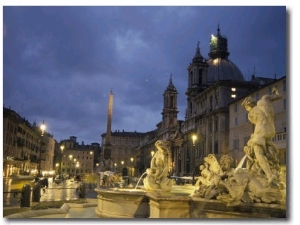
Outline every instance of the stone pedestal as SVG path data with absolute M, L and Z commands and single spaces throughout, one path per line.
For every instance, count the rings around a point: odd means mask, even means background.
M 149 199 L 145 195 L 144 191 L 125 190 L 127 189 L 120 190 L 106 189 L 95 189 L 98 194 L 98 204 L 95 212 L 99 217 L 104 218 L 149 218 Z
M 150 217 L 148 218 L 190 218 L 190 197 L 188 196 L 175 196 L 174 194 L 161 192 L 154 192 L 152 193 L 148 193 L 147 196 L 149 198 L 150 212 Z

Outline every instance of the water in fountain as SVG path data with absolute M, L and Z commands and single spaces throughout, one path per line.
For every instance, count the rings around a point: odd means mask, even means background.
M 244 155 L 244 156 L 240 161 L 236 168 L 235 169 L 236 172 L 240 167 L 241 169 L 243 165 L 245 160 L 247 157 L 247 155 Z
M 144 172 L 140 177 L 135 187 L 135 189 L 137 189 L 138 185 L 140 182 L 140 181 L 145 174 L 147 174 L 147 172 Z

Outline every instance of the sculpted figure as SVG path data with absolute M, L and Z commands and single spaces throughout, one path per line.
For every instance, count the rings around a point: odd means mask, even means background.
M 195 185 L 196 186 L 200 186 L 201 184 L 206 185 L 210 185 L 211 183 L 210 181 L 213 175 L 211 171 L 209 170 L 209 166 L 207 162 L 204 162 L 204 165 L 200 165 L 199 170 L 200 168 L 201 174 L 201 175 L 198 179 Z
M 165 141 L 157 140 L 159 141 L 156 141 L 155 145 L 157 149 L 156 153 L 154 154 L 151 161 L 150 166 L 151 167 L 146 170 L 147 174 L 147 175 L 144 179 L 144 186 L 146 190 L 156 190 L 161 189 L 165 191 L 170 191 L 172 186 L 172 184 L 171 180 L 167 177 L 168 175 L 169 170 L 170 166 L 170 151 Z
M 236 206 L 243 202 L 252 202 L 275 203 L 285 204 L 285 182 L 280 182 L 278 186 L 274 185 L 270 186 L 266 175 L 262 173 L 262 171 L 257 163 L 254 163 L 251 169 L 243 168 L 232 168 L 231 166 L 233 159 L 227 155 L 222 155 L 219 162 L 213 154 L 210 154 L 204 158 L 205 164 L 207 163 L 206 167 L 202 166 L 203 171 L 207 169 L 209 176 L 202 174 L 197 183 L 197 185 L 192 196 L 210 199 L 217 199 L 227 204 L 227 206 Z M 209 177 L 209 181 L 206 179 Z
M 249 176 L 247 172 L 242 170 L 238 170 L 233 174 L 232 174 L 227 178 L 223 180 L 220 180 L 218 187 L 221 194 L 215 197 L 223 202 L 227 203 L 227 206 L 234 206 L 238 205 L 243 201 L 241 200 L 246 200 L 243 202 L 250 202 L 252 201 L 247 199 L 249 198 L 245 198 L 245 190 L 247 186 L 249 180 Z
M 196 183 L 196 188 L 194 191 L 193 196 L 201 197 L 209 199 L 213 199 L 214 198 L 219 194 L 218 185 L 218 184 L 220 180 L 220 174 L 222 174 L 222 170 L 218 161 L 215 155 L 213 154 L 208 154 L 204 159 L 204 165 L 202 165 L 203 171 L 202 169 L 201 175 L 198 179 Z
M 225 179 L 232 175 L 234 172 L 234 168 L 231 167 L 233 160 L 233 158 L 226 154 L 227 155 L 222 155 L 220 159 L 220 165 L 222 173 L 220 174 L 221 178 L 221 179 Z
M 242 104 L 248 112 L 248 117 L 249 121 L 255 125 L 254 131 L 250 139 L 244 149 L 250 160 L 254 163 L 256 162 L 263 171 L 267 177 L 269 186 L 273 182 L 277 175 L 272 172 L 271 164 L 275 166 L 274 171 L 278 170 L 278 149 L 276 145 L 271 141 L 275 135 L 274 116 L 274 112 L 272 102 L 277 100 L 281 98 L 276 88 L 273 88 L 273 95 L 264 95 L 261 99 L 256 102 L 252 97 L 245 98 Z
M 285 188 L 279 181 L 279 164 L 278 155 L 279 151 L 276 145 L 272 141 L 275 135 L 274 116 L 274 110 L 271 102 L 281 99 L 281 96 L 276 88 L 273 88 L 272 95 L 264 95 L 261 99 L 256 102 L 252 97 L 245 98 L 241 105 L 248 111 L 248 118 L 251 123 L 255 125 L 254 130 L 247 144 L 244 148 L 244 151 L 249 159 L 246 170 L 238 169 L 227 179 L 223 180 L 219 183 L 219 188 L 226 188 L 222 195 L 217 198 L 231 205 L 238 205 L 241 201 L 246 202 L 283 203 L 285 200 L 284 192 Z

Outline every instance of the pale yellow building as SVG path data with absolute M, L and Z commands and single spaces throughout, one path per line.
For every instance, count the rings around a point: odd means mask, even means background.
M 55 141 L 52 135 L 51 135 L 45 131 L 43 137 L 40 127 L 36 125 L 36 123 L 31 124 L 27 120 L 11 109 L 5 108 L 3 110 L 4 114 L 3 119 L 4 124 L 3 129 L 3 176 L 22 175 L 35 175 L 39 173 L 43 175 L 46 175 L 53 172 L 53 161 Z
M 281 165 L 286 165 L 286 156 L 287 124 L 287 103 L 286 94 L 287 90 L 286 83 L 286 78 L 285 76 L 280 79 L 254 92 L 230 104 L 229 109 L 230 118 L 229 123 L 229 150 L 228 152 L 236 161 L 237 164 L 244 155 L 243 149 L 249 139 L 252 132 L 253 132 L 254 126 L 248 119 L 248 113 L 245 109 L 241 104 L 245 97 L 250 96 L 258 100 L 264 95 L 268 95 L 272 94 L 272 88 L 277 86 L 278 92 L 282 95 L 282 99 L 277 101 L 273 102 L 274 114 L 274 122 L 276 131 L 276 135 L 273 141 L 278 147 L 280 152 L 279 156 Z
M 83 175 L 92 174 L 96 172 L 97 168 L 95 168 L 95 151 L 97 151 L 98 147 L 93 145 L 78 144 L 76 136 L 71 136 L 70 139 L 64 140 L 59 143 L 60 151 L 60 157 L 56 158 L 62 161 L 56 163 L 56 173 L 59 174 L 61 173 L 62 175 L 67 176 Z M 63 148 L 60 147 L 63 146 Z

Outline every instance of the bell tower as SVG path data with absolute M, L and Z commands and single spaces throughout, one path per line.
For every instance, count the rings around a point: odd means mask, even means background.
M 193 114 L 195 110 L 195 106 L 193 102 L 193 97 L 195 96 L 203 90 L 205 89 L 207 82 L 206 78 L 208 65 L 206 61 L 203 57 L 200 52 L 200 48 L 199 46 L 200 42 L 198 41 L 195 54 L 192 60 L 192 61 L 188 67 L 188 88 L 186 93 L 187 97 L 187 105 L 186 118 L 190 118 Z
M 163 95 L 164 97 L 163 110 L 162 114 L 163 118 L 163 127 L 166 131 L 166 129 L 175 127 L 177 124 L 177 116 L 178 112 L 177 103 L 177 97 L 178 93 L 175 87 L 172 82 L 172 76 L 171 74 L 169 81 L 169 83 Z

